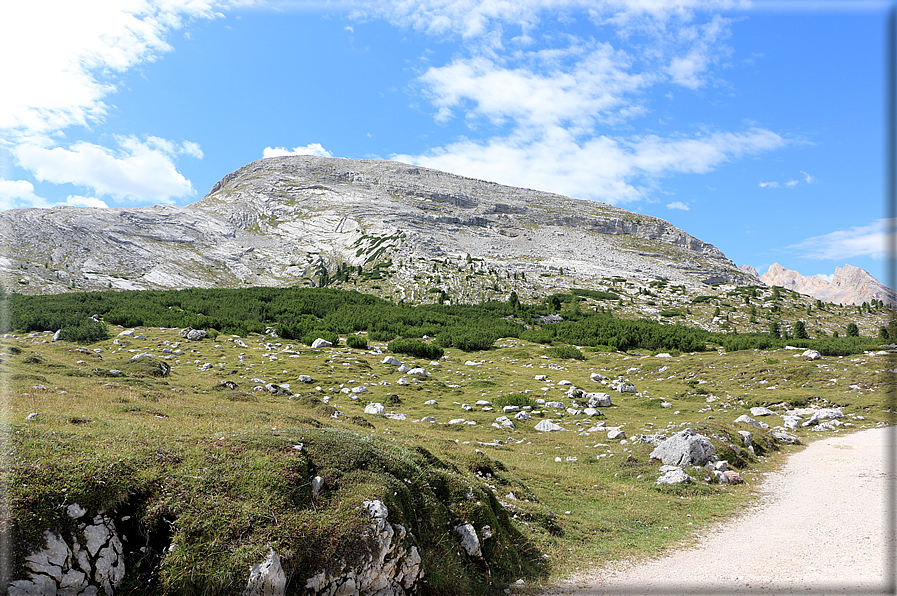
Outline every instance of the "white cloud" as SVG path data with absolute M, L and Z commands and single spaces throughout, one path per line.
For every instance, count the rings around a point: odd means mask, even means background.
M 0 61 L 0 76 L 4 90 L 0 95 L 0 128 L 8 137 L 46 135 L 71 126 L 83 126 L 99 120 L 109 111 L 105 99 L 117 89 L 113 77 L 141 63 L 154 60 L 172 48 L 164 39 L 170 31 L 180 28 L 190 19 L 207 19 L 219 16 L 218 10 L 232 3 L 216 0 L 92 0 L 88 2 L 68 2 L 56 0 L 30 0 L 29 2 L 4 2 L 3 17 L 0 21 L 0 55 L 7 57 Z
M 690 207 L 685 203 L 678 201 L 667 204 L 666 207 L 669 209 L 681 210 L 685 211 L 689 211 Z
M 752 129 L 742 133 L 716 133 L 688 138 L 638 137 L 631 139 L 596 136 L 580 142 L 568 131 L 560 127 L 551 127 L 534 136 L 532 130 L 520 130 L 509 136 L 493 138 L 483 142 L 463 140 L 422 155 L 394 155 L 394 159 L 500 183 L 549 191 L 575 197 L 593 199 L 618 204 L 644 198 L 657 178 L 678 173 L 705 173 L 736 157 L 779 148 L 787 142 L 779 136 L 765 129 Z
M 298 146 L 290 150 L 283 147 L 266 147 L 263 151 L 263 158 L 277 157 L 282 156 L 288 156 L 307 155 L 325 157 L 333 157 L 333 154 L 318 143 L 311 143 L 306 146 Z
M 780 183 L 772 181 L 774 182 L 760 182 L 759 185 L 762 188 L 778 188 Z
M 84 142 L 75 143 L 68 149 L 60 147 L 48 148 L 36 145 L 20 145 L 13 150 L 19 165 L 33 173 L 36 179 L 57 184 L 69 183 L 92 188 L 97 194 L 109 196 L 116 200 L 132 199 L 170 204 L 173 199 L 191 196 L 195 194 L 192 184 L 176 169 L 174 158 L 182 153 L 193 156 L 201 155 L 198 145 L 190 142 L 179 144 L 156 137 L 149 137 L 145 142 L 131 136 L 116 138 L 122 150 L 115 152 L 101 146 Z
M 801 253 L 805 258 L 843 261 L 856 257 L 866 256 L 878 259 L 884 258 L 888 250 L 888 233 L 892 240 L 897 220 L 881 219 L 873 223 L 865 226 L 857 226 L 823 235 L 809 238 L 797 244 L 786 247 Z
M 0 209 L 22 208 L 33 207 L 43 207 L 48 206 L 47 201 L 34 193 L 34 187 L 31 182 L 24 180 L 8 180 L 0 178 Z
M 97 208 L 108 208 L 108 205 L 103 201 L 94 197 L 87 197 L 75 195 L 67 197 L 65 204 L 71 206 Z
M 819 278 L 826 282 L 830 283 L 833 281 L 834 275 L 835 274 L 824 274 L 818 273 L 812 276 L 813 277 Z
M 791 188 L 799 184 L 799 181 L 797 180 L 790 180 L 784 184 L 786 185 L 784 186 Z
M 510 119 L 531 126 L 567 125 L 583 130 L 589 130 L 597 120 L 605 121 L 631 117 L 642 111 L 625 97 L 652 82 L 650 76 L 625 72 L 632 59 L 607 44 L 590 44 L 591 48 L 577 45 L 561 50 L 546 50 L 521 54 L 517 61 L 525 64 L 515 68 L 508 68 L 489 58 L 481 57 L 458 59 L 446 66 L 429 68 L 418 80 L 427 87 L 432 103 L 438 108 L 437 120 L 448 120 L 455 108 L 466 108 L 469 117 L 482 116 L 498 124 Z
M 816 178 L 812 176 L 806 172 L 801 170 L 800 173 L 804 175 L 806 184 L 811 184 L 816 182 Z

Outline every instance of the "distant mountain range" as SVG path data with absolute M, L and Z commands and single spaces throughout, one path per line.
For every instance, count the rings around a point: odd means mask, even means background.
M 778 285 L 834 303 L 861 303 L 876 299 L 897 306 L 897 295 L 863 270 L 849 265 L 838 269 L 831 283 L 774 265 L 761 277 L 750 267 L 737 267 L 718 249 L 663 220 L 601 203 L 486 182 L 392 161 L 292 156 L 257 160 L 222 178 L 204 198 L 190 205 L 111 209 L 65 207 L 0 211 L 0 283 L 21 293 L 54 293 L 79 290 L 326 285 L 352 277 L 351 288 L 409 302 L 433 302 L 438 296 L 459 304 L 506 298 L 512 290 L 522 299 L 534 299 L 573 287 L 604 289 L 625 279 L 645 285 L 655 281 L 681 286 L 687 295 L 701 295 L 717 284 Z
M 775 262 L 765 274 L 758 276 L 761 281 L 770 286 L 779 286 L 828 302 L 839 304 L 860 304 L 874 300 L 880 300 L 892 306 L 897 306 L 897 293 L 883 284 L 865 270 L 848 264 L 836 268 L 832 281 L 827 281 L 818 276 L 807 277 L 796 271 L 787 269 Z

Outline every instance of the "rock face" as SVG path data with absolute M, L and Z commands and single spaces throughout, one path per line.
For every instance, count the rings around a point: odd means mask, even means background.
M 363 560 L 352 563 L 335 561 L 330 569 L 319 572 L 307 580 L 305 588 L 315 594 L 341 595 L 360 594 L 376 594 L 384 596 L 399 596 L 412 592 L 421 574 L 421 558 L 416 546 L 407 549 L 403 543 L 406 536 L 406 529 L 399 524 L 393 524 L 387 521 L 388 509 L 380 500 L 364 501 L 365 513 L 371 517 L 371 529 L 368 535 L 371 545 L 369 552 L 363 556 Z
M 29 571 L 27 579 L 12 581 L 8 589 L 9 596 L 42 596 L 48 594 L 65 594 L 75 596 L 92 596 L 102 592 L 110 596 L 115 594 L 125 574 L 124 550 L 112 520 L 105 515 L 99 513 L 90 522 L 79 524 L 86 543 L 82 544 L 76 539 L 69 545 L 57 532 L 45 531 L 46 547 L 25 557 L 26 566 Z M 86 514 L 84 509 L 76 505 L 68 509 L 68 515 L 76 520 Z
M 836 267 L 834 277 L 830 283 L 817 276 L 809 278 L 796 271 L 786 269 L 775 262 L 765 274 L 758 278 L 769 286 L 780 286 L 816 298 L 825 302 L 840 304 L 860 304 L 874 300 L 880 300 L 893 306 L 897 304 L 897 293 L 883 284 L 863 269 L 846 264 L 843 268 Z
M 563 269 L 567 285 L 615 275 L 643 278 L 665 277 L 673 283 L 697 284 L 724 280 L 754 284 L 758 281 L 740 270 L 717 249 L 662 220 L 593 201 L 578 200 L 538 191 L 509 187 L 389 161 L 292 156 L 258 160 L 224 177 L 205 198 L 188 206 L 159 206 L 124 209 L 59 208 L 0 211 L 0 242 L 9 249 L 0 260 L 0 281 L 24 293 L 54 293 L 71 290 L 130 289 L 311 285 L 319 284 L 324 273 L 332 274 L 340 267 L 402 262 L 404 282 L 431 266 L 430 259 L 474 257 L 474 265 L 510 274 L 529 273 L 518 292 L 527 293 L 527 285 L 552 283 L 538 274 Z M 443 282 L 454 302 L 479 300 L 489 283 L 473 289 L 463 283 L 465 271 Z M 426 292 L 408 288 L 403 299 L 424 300 Z

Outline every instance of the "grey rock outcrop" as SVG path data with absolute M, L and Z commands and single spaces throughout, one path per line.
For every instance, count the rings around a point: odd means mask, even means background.
M 25 557 L 28 578 L 12 581 L 8 588 L 8 596 L 43 596 L 49 594 L 60 594 L 75 596 L 93 596 L 103 592 L 110 596 L 116 593 L 125 573 L 124 549 L 111 519 L 104 514 L 97 514 L 90 523 L 83 523 L 78 526 L 84 537 L 84 545 L 76 537 L 70 545 L 58 533 L 47 530 L 44 534 L 46 547 Z M 82 518 L 86 511 L 76 504 L 66 511 L 74 519 Z
M 287 579 L 281 565 L 280 557 L 271 549 L 266 559 L 261 563 L 251 566 L 247 584 L 241 596 L 285 596 Z
M 306 580 L 305 588 L 315 594 L 339 595 L 366 594 L 385 596 L 402 596 L 412 591 L 422 574 L 420 555 L 416 546 L 407 547 L 405 543 L 407 532 L 401 524 L 393 524 L 388 521 L 388 509 L 380 500 L 364 501 L 364 510 L 371 520 L 370 530 L 364 538 L 371 544 L 368 551 L 360 560 L 352 562 L 338 561 Z
M 578 284 L 614 275 L 665 278 L 672 283 L 698 285 L 709 279 L 754 284 L 758 281 L 741 271 L 717 249 L 663 220 L 594 201 L 579 200 L 533 190 L 514 188 L 390 161 L 293 156 L 257 160 L 222 178 L 203 199 L 190 205 L 115 209 L 75 208 L 23 209 L 0 212 L 0 242 L 7 250 L 0 265 L 0 282 L 27 292 L 54 293 L 73 290 L 154 289 L 197 287 L 291 286 L 307 282 L 316 285 L 322 268 L 332 271 L 340 262 L 356 266 L 377 262 L 423 263 L 451 255 L 470 254 L 485 266 L 509 272 L 530 273 L 518 292 L 523 299 L 539 281 L 539 273 L 561 268 Z M 464 286 L 464 272 L 443 281 L 454 302 L 476 302 L 492 281 L 476 287 Z M 426 288 L 420 288 L 406 300 L 426 298 Z M 408 270 L 406 280 L 411 284 L 415 272 Z
M 691 465 L 702 466 L 708 462 L 716 449 L 707 437 L 699 434 L 689 427 L 662 441 L 651 453 L 649 457 L 661 460 L 663 464 L 682 467 Z

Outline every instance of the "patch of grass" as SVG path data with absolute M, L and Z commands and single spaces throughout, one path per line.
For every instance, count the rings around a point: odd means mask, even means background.
M 572 346 L 566 345 L 562 345 L 560 346 L 555 346 L 549 349 L 548 352 L 551 357 L 562 359 L 586 360 L 584 354 L 578 349 Z

